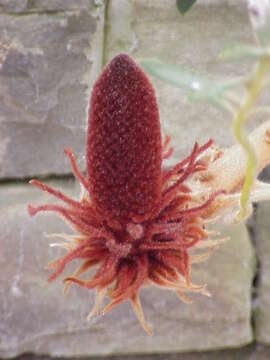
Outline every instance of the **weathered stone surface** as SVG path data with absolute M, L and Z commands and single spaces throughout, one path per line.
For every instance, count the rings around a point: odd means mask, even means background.
M 26 10 L 28 5 L 29 0 L 0 0 L 0 13 L 1 11 L 10 12 L 14 12 L 16 13 L 21 12 Z
M 258 255 L 260 263 L 260 267 L 258 289 L 257 297 L 255 303 L 255 334 L 258 341 L 263 343 L 270 344 L 270 264 L 269 260 L 270 256 L 270 225 L 269 221 L 270 215 L 270 202 L 266 202 L 258 205 L 256 213 L 255 227 L 256 245 Z
M 99 357 L 98 360 L 164 360 L 269 360 L 270 356 L 270 348 L 262 345 L 252 344 L 254 345 L 247 346 L 237 349 L 225 350 L 206 352 L 179 353 L 171 354 L 164 354 L 142 355 L 117 356 L 117 358 L 113 357 Z M 52 360 L 52 358 L 29 355 L 25 355 L 21 357 L 20 356 L 20 360 Z M 82 360 L 86 360 L 86 358 L 79 358 Z M 63 360 L 63 358 L 58 359 Z
M 159 0 L 155 1 L 137 0 L 132 1 L 116 0 L 109 3 L 108 12 L 108 32 L 106 38 L 106 59 L 108 60 L 118 52 L 127 52 L 136 59 L 152 58 L 177 65 L 214 79 L 228 78 L 244 74 L 252 68 L 252 62 L 222 62 L 217 56 L 226 49 L 238 43 L 250 44 L 254 41 L 250 24 L 245 1 L 233 0 L 229 1 L 225 0 L 199 0 L 193 8 L 183 17 L 176 9 L 175 0 Z M 195 140 L 206 141 L 209 137 L 213 137 L 218 145 L 226 146 L 234 142 L 231 130 L 231 119 L 229 114 L 215 108 L 208 103 L 188 103 L 184 91 L 153 78 L 152 80 L 157 94 L 163 130 L 172 135 L 177 158 L 189 151 Z
M 0 12 L 15 13 L 24 13 L 36 11 L 58 11 L 80 9 L 85 9 L 89 10 L 92 7 L 96 5 L 98 6 L 102 1 L 84 0 L 0 0 Z
M 81 356 L 110 354 L 174 352 L 180 351 L 213 349 L 240 346 L 253 340 L 250 324 L 251 298 L 251 287 L 254 270 L 254 253 L 244 226 L 236 226 L 226 232 L 233 238 L 218 249 L 209 261 L 204 264 L 194 265 L 191 276 L 194 283 L 206 283 L 213 297 L 207 298 L 201 295 L 193 296 L 194 303 L 190 305 L 183 304 L 174 293 L 154 288 L 146 288 L 141 291 L 141 298 L 147 319 L 153 328 L 154 334 L 151 338 L 143 332 L 129 304 L 123 304 L 95 322 L 87 323 L 86 316 L 93 304 L 93 293 L 77 287 L 71 288 L 67 296 L 63 298 L 61 278 L 49 286 L 46 281 L 45 264 L 62 253 L 60 249 L 50 248 L 47 244 L 56 240 L 45 238 L 46 233 L 64 232 L 68 228 L 61 220 L 49 215 L 40 215 L 33 219 L 26 212 L 26 206 L 29 201 L 39 204 L 48 201 L 48 195 L 44 195 L 27 185 L 2 185 L 0 189 L 0 308 L 0 357 L 6 358 L 26 352 L 56 356 Z M 71 181 L 56 186 L 64 187 L 71 193 L 75 192 Z
M 4 42 L 10 46 L 0 70 L 0 178 L 26 177 L 36 174 L 42 175 L 49 174 L 61 174 L 69 172 L 63 153 L 64 146 L 71 146 L 77 155 L 83 157 L 85 144 L 86 114 L 91 85 L 100 71 L 102 59 L 104 7 L 102 4 L 93 10 L 81 10 L 50 14 L 31 14 L 20 16 L 16 16 L 4 14 L 0 15 L 0 43 Z

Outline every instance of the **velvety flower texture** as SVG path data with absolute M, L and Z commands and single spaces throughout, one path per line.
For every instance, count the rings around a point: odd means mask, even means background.
M 184 292 L 193 291 L 208 294 L 204 286 L 193 285 L 190 280 L 190 263 L 202 261 L 208 257 L 210 251 L 190 257 L 189 250 L 195 247 L 212 249 L 214 242 L 208 241 L 208 234 L 205 228 L 205 220 L 211 204 L 222 191 L 208 194 L 206 199 L 193 194 L 187 182 L 191 176 L 208 168 L 208 156 L 203 154 L 212 146 L 212 139 L 200 147 L 196 142 L 190 155 L 172 167 L 162 170 L 162 161 L 170 156 L 173 150 L 169 145 L 170 137 L 166 136 L 162 145 L 158 110 L 154 91 L 147 77 L 129 56 L 121 54 L 113 59 L 104 70 L 93 87 L 90 103 L 86 153 L 87 169 L 86 177 L 78 170 L 74 157 L 70 149 L 65 149 L 75 176 L 82 185 L 83 191 L 80 201 L 74 200 L 35 179 L 30 183 L 62 200 L 64 206 L 56 205 L 28 206 L 30 215 L 45 211 L 53 211 L 66 220 L 75 231 L 75 235 L 60 245 L 68 251 L 65 255 L 48 265 L 53 271 L 49 278 L 50 282 L 62 273 L 67 264 L 75 259 L 79 259 L 83 262 L 74 274 L 64 279 L 66 290 L 72 282 L 89 289 L 96 289 L 96 299 L 94 307 L 89 316 L 99 314 L 103 297 L 107 296 L 110 300 L 103 310 L 103 314 L 122 301 L 130 300 L 140 322 L 147 333 L 151 333 L 143 314 L 138 295 L 140 287 L 151 284 L 177 291 L 176 292 L 183 301 L 189 301 Z M 93 268 L 95 272 L 87 273 Z

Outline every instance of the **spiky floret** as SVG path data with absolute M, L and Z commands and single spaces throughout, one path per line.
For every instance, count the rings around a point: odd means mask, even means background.
M 82 264 L 73 275 L 64 279 L 65 291 L 72 282 L 89 289 L 96 289 L 96 301 L 90 315 L 99 314 L 102 300 L 105 295 L 109 297 L 110 301 L 103 310 L 104 314 L 122 301 L 130 300 L 143 327 L 147 333 L 151 333 L 143 314 L 138 295 L 140 288 L 148 283 L 176 291 L 183 301 L 188 301 L 184 291 L 194 291 L 208 294 L 204 286 L 193 285 L 190 280 L 190 263 L 206 260 L 216 243 L 208 238 L 208 234 L 205 228 L 205 213 L 220 192 L 211 194 L 206 200 L 193 194 L 187 182 L 194 173 L 206 170 L 208 165 L 208 157 L 202 154 L 212 146 L 212 139 L 200 147 L 196 142 L 190 156 L 168 169 L 161 171 L 161 161 L 168 158 L 173 150 L 169 145 L 170 140 L 167 136 L 161 147 L 158 116 L 154 93 L 148 80 L 134 62 L 125 55 L 120 55 L 110 63 L 97 82 L 92 95 L 87 146 L 87 177 L 80 173 L 70 148 L 65 150 L 71 164 L 74 174 L 82 185 L 83 193 L 80 201 L 73 200 L 62 193 L 36 180 L 32 180 L 31 184 L 61 200 L 65 205 L 46 205 L 35 207 L 29 205 L 28 209 L 31 216 L 40 212 L 47 211 L 55 212 L 67 221 L 77 234 L 73 236 L 64 236 L 65 242 L 56 245 L 62 246 L 68 253 L 47 266 L 53 271 L 48 280 L 52 281 L 63 272 L 67 264 L 76 259 L 82 260 Z M 110 95 L 106 98 L 106 94 L 111 91 L 111 86 L 122 99 L 118 99 L 119 108 L 110 103 L 118 100 Z M 208 248 L 207 252 L 189 256 L 189 250 L 194 247 Z M 122 147 L 120 132 L 123 126 L 128 133 L 128 141 Z M 136 121 L 142 122 L 149 130 L 145 138 Z M 122 169 L 122 162 L 124 158 L 120 152 L 124 149 L 129 160 Z M 133 138 L 139 142 L 138 150 L 135 143 L 129 148 L 128 144 Z M 94 267 L 95 273 L 87 278 L 87 272 Z M 107 157 L 106 146 L 114 148 Z M 147 200 L 147 204 L 140 197 L 140 190 Z M 110 170 L 114 179 L 107 180 Z M 127 101 L 123 101 L 125 91 L 128 95 Z M 129 165 L 133 165 L 131 174 L 128 173 Z M 136 165 L 141 165 L 140 171 L 136 172 Z M 124 87 L 126 77 L 129 88 Z M 106 135 L 105 145 L 101 141 Z M 108 116 L 109 109 L 113 110 Z M 121 125 L 118 129 L 118 121 Z

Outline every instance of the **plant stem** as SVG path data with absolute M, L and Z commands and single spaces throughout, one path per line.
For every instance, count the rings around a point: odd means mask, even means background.
M 270 66 L 270 61 L 269 57 L 262 57 L 259 62 L 256 70 L 253 77 L 249 80 L 247 97 L 242 105 L 239 109 L 233 121 L 233 128 L 234 134 L 237 140 L 243 147 L 247 154 L 247 166 L 246 175 L 241 194 L 240 201 L 240 209 L 238 217 L 243 218 L 246 214 L 246 208 L 250 192 L 254 179 L 256 172 L 256 156 L 254 150 L 247 137 L 243 132 L 243 126 L 247 120 L 249 112 L 254 104 L 264 85 L 264 77 Z

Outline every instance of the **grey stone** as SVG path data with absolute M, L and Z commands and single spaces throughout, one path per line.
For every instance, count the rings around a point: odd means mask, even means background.
M 64 146 L 71 147 L 83 163 L 83 157 L 85 145 L 88 103 L 91 86 L 101 68 L 102 59 L 104 6 L 100 5 L 94 11 L 86 10 L 81 10 L 52 14 L 31 14 L 20 16 L 8 15 L 4 14 L 0 15 L 0 42 L 5 43 L 8 51 L 5 55 L 0 72 L 0 178 L 21 178 L 36 175 L 61 174 L 69 172 L 63 153 Z
M 266 202 L 258 205 L 256 212 L 255 230 L 256 242 L 256 247 L 260 263 L 260 269 L 258 282 L 257 297 L 254 304 L 255 310 L 255 333 L 257 341 L 267 344 L 270 344 L 270 264 L 269 260 L 270 256 L 270 226 L 269 222 L 270 212 L 270 202 Z
M 270 357 L 270 348 L 259 344 L 251 344 L 253 345 L 242 347 L 238 349 L 223 350 L 207 352 L 178 353 L 172 354 L 164 354 L 142 355 L 117 356 L 117 358 L 113 357 L 99 357 L 98 360 L 164 360 L 228 360 L 268 360 Z M 20 360 L 51 360 L 51 358 L 46 357 L 42 357 L 34 355 L 25 355 L 21 357 L 20 356 Z M 81 358 L 81 360 L 86 360 L 86 358 Z
M 0 0 L 0 12 L 13 13 L 24 13 L 40 11 L 40 12 L 45 11 L 60 11 L 80 9 L 85 9 L 90 10 L 93 6 L 97 6 L 103 1 L 97 0 L 38 0 Z
M 270 167 L 269 165 L 260 173 L 259 178 L 259 179 L 265 182 L 269 182 L 270 180 Z
M 251 289 L 255 263 L 254 253 L 245 226 L 236 226 L 221 233 L 231 235 L 231 240 L 221 246 L 205 264 L 193 264 L 191 276 L 194 283 L 207 283 L 212 296 L 210 299 L 201 295 L 194 295 L 192 304 L 188 305 L 181 302 L 174 293 L 151 287 L 141 290 L 141 299 L 147 320 L 152 325 L 154 336 L 148 337 L 141 328 L 128 302 L 113 310 L 107 315 L 91 323 L 86 322 L 86 317 L 93 303 L 94 293 L 77 287 L 72 287 L 66 297 L 63 297 L 61 279 L 57 279 L 53 284 L 47 284 L 45 266 L 47 262 L 62 254 L 62 250 L 48 247 L 48 243 L 56 240 L 46 238 L 44 234 L 68 231 L 66 224 L 51 215 L 40 215 L 30 219 L 26 211 L 27 203 L 41 204 L 49 201 L 48 196 L 27 185 L 1 185 L 0 190 L 0 241 L 1 245 L 0 262 L 0 358 L 12 357 L 27 352 L 57 356 L 87 356 L 144 353 L 159 353 L 214 349 L 240 346 L 251 342 L 253 338 L 250 324 L 251 302 Z M 57 188 L 64 188 L 69 194 L 79 194 L 78 186 L 73 187 L 73 181 L 55 183 Z M 72 269 L 71 265 L 65 274 L 69 274 Z
M 11 12 L 18 13 L 23 12 L 27 9 L 29 0 L 0 0 L 0 12 Z
M 36 10 L 40 11 L 44 10 L 49 11 L 59 11 L 68 10 L 81 9 L 85 9 L 89 10 L 95 6 L 97 6 L 104 2 L 101 0 L 69 0 L 35 0 L 30 3 L 30 10 Z
M 199 0 L 184 17 L 176 9 L 175 1 L 169 0 L 146 1 L 142 0 L 116 0 L 109 2 L 108 13 L 108 30 L 106 38 L 106 57 L 107 61 L 119 52 L 127 52 L 138 61 L 147 58 L 152 58 L 179 66 L 186 70 L 190 70 L 214 80 L 225 79 L 249 73 L 253 66 L 252 62 L 247 61 L 231 62 L 224 62 L 219 59 L 220 53 L 236 44 L 250 44 L 254 43 L 252 31 L 249 21 L 246 2 L 237 0 L 221 0 L 217 1 Z M 163 132 L 172 135 L 172 142 L 175 148 L 175 156 L 172 161 L 187 153 L 197 139 L 201 142 L 207 141 L 211 136 L 219 146 L 227 146 L 234 143 L 231 127 L 231 115 L 211 105 L 207 102 L 200 102 L 188 103 L 185 92 L 164 82 L 151 78 L 157 95 Z M 252 127 L 257 122 L 252 121 Z

